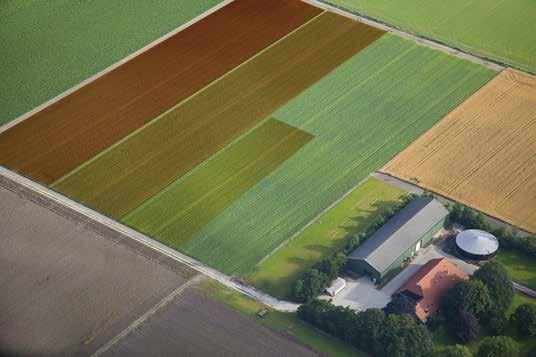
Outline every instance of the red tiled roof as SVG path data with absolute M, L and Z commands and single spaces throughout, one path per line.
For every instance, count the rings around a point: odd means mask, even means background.
M 399 292 L 408 291 L 422 298 L 417 301 L 416 308 L 416 315 L 421 321 L 425 321 L 428 317 L 434 314 L 440 308 L 441 299 L 447 291 L 455 285 L 459 281 L 468 279 L 468 275 L 447 259 L 445 258 L 437 258 L 429 261 L 423 266 L 399 289 Z

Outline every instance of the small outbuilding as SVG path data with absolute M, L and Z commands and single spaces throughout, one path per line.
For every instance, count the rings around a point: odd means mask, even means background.
M 498 239 L 492 234 L 482 230 L 472 229 L 471 229 L 460 232 L 456 237 L 456 249 L 458 254 L 465 259 L 475 261 L 484 261 L 493 258 L 497 253 L 499 246 Z
M 345 288 L 346 284 L 346 281 L 342 278 L 339 277 L 333 281 L 330 287 L 327 288 L 326 291 L 332 298 Z
M 350 254 L 348 258 L 348 265 L 351 270 L 362 275 L 368 275 L 377 283 L 381 283 L 389 279 L 401 266 L 405 260 L 409 259 L 423 246 L 430 242 L 434 235 L 443 227 L 449 212 L 439 201 L 428 197 L 419 197 L 398 212 L 377 231 Z

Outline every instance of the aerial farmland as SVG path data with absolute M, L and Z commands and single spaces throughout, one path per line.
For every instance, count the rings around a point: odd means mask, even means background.
M 8 20 L 0 26 L 2 33 L 16 33 L 0 44 L 7 56 L 0 70 L 6 80 L 0 86 L 0 183 L 5 182 L 0 210 L 5 216 L 0 223 L 7 255 L 15 254 L 17 232 L 25 232 L 25 217 L 41 222 L 22 208 L 28 193 L 77 213 L 80 228 L 90 221 L 146 252 L 157 263 L 174 261 L 181 267 L 180 284 L 188 284 L 186 298 L 154 313 L 146 333 L 130 327 L 102 346 L 108 355 L 170 353 L 193 338 L 195 344 L 183 353 L 213 354 L 227 337 L 218 333 L 211 317 L 195 326 L 181 320 L 212 312 L 232 324 L 238 323 L 215 300 L 243 314 L 277 332 L 252 331 L 252 341 L 266 337 L 271 343 L 260 354 L 344 355 L 388 353 L 361 342 L 346 344 L 328 327 L 314 326 L 328 334 L 320 334 L 302 314 L 312 299 L 295 298 L 307 276 L 330 266 L 329 282 L 342 274 L 350 283 L 346 290 L 371 285 L 369 301 L 383 294 L 379 301 L 390 301 L 398 292 L 392 285 L 415 270 L 413 259 L 423 265 L 441 250 L 469 275 L 485 264 L 461 259 L 447 242 L 459 228 L 493 230 L 504 250 L 496 256 L 516 282 L 531 286 L 530 263 L 536 226 L 536 105 L 535 48 L 525 20 L 534 7 L 519 0 L 514 1 L 527 13 L 494 43 L 486 21 L 476 21 L 473 31 L 450 20 L 455 32 L 429 15 L 443 9 L 443 4 L 414 2 L 403 9 L 379 0 L 376 5 L 358 0 L 270 0 L 150 1 L 158 4 L 108 6 L 99 0 L 91 4 L 31 5 L 0 4 Z M 391 270 L 397 273 L 381 282 L 350 270 L 346 260 L 362 241 L 399 216 L 420 194 L 445 213 L 423 240 Z M 66 46 L 55 53 L 53 44 L 36 30 L 46 22 L 35 14 L 41 10 L 50 15 L 49 21 L 61 23 L 61 14 L 76 13 L 84 29 L 69 20 L 48 33 Z M 155 295 L 167 306 L 174 276 L 165 271 L 164 283 L 154 282 Z M 230 330 L 232 345 L 226 353 L 254 353 L 234 337 L 248 330 L 239 328 Z M 206 326 L 219 336 L 213 345 L 204 346 L 195 335 Z M 508 26 L 507 14 L 521 11 L 498 5 L 486 13 L 499 15 L 500 26 Z M 169 326 L 180 324 L 191 333 L 178 339 L 162 337 Z M 161 271 L 146 262 L 140 264 L 140 278 Z M 337 306 L 338 300 L 324 297 L 327 286 L 317 286 L 314 295 Z M 119 249 L 112 260 L 136 260 Z M 123 13 L 122 21 L 108 21 L 113 13 Z M 519 252 L 523 266 L 516 269 L 513 259 Z M 91 25 L 82 19 L 99 10 Z M 481 6 L 471 1 L 467 8 L 476 13 Z M 118 326 L 134 319 L 127 312 Z M 532 344 L 516 337 L 527 351 Z M 11 212 L 13 201 L 21 218 Z M 161 351 L 150 347 L 158 339 Z M 342 307 L 368 306 L 361 302 Z M 41 74 L 38 66 L 49 63 Z M 54 218 L 63 226 L 68 220 Z M 521 34 L 514 41 L 510 32 Z M 87 47 L 79 44 L 87 36 Z

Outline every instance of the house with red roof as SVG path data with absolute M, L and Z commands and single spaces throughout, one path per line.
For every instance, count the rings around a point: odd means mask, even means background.
M 415 312 L 416 317 L 423 322 L 426 322 L 429 317 L 435 314 L 441 305 L 441 300 L 448 290 L 462 280 L 466 280 L 470 277 L 449 260 L 445 258 L 431 259 L 424 265 L 398 290 L 398 294 L 406 297 L 416 303 Z

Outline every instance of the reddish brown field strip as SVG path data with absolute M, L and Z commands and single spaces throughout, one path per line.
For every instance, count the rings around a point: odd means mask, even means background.
M 212 85 L 151 123 L 138 132 L 85 165 L 58 183 L 54 188 L 104 213 L 117 218 L 121 217 L 198 165 L 229 143 L 239 135 L 257 124 L 287 102 L 379 37 L 383 32 L 371 27 L 331 13 L 324 13 Z
M 191 95 L 318 14 L 322 11 L 297 0 L 237 0 L 88 85 L 41 111 L 0 135 L 0 164 L 46 184 L 50 184 L 187 97 Z

